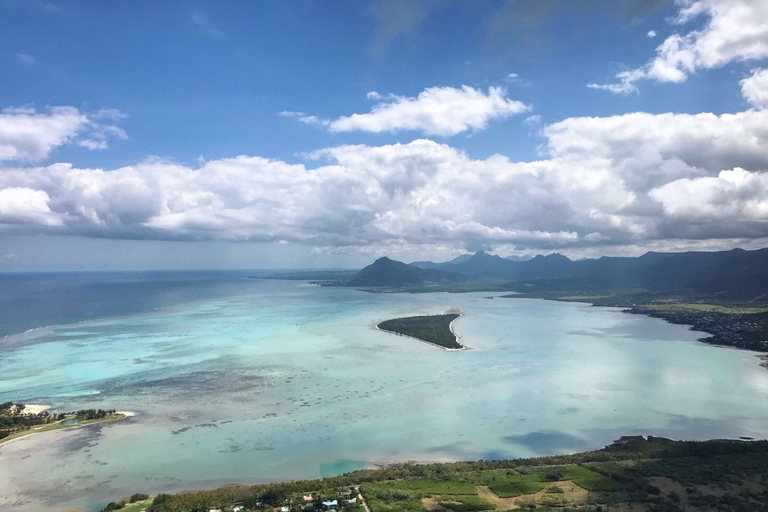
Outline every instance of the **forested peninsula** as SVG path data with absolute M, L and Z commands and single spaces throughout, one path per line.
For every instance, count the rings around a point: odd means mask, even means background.
M 447 350 L 462 350 L 467 348 L 459 343 L 458 339 L 451 327 L 453 322 L 462 316 L 459 311 L 440 315 L 417 316 L 391 319 L 378 324 L 377 329 L 417 339 L 440 347 Z

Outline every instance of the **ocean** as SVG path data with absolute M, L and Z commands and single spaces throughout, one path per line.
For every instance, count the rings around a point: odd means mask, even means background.
M 375 294 L 344 288 L 323 288 L 305 282 L 247 278 L 254 272 L 172 272 L 168 273 L 22 274 L 0 276 L 0 400 L 49 404 L 61 411 L 92 407 L 134 411 L 137 415 L 122 422 L 31 435 L 0 446 L 0 510 L 97 510 L 107 502 L 138 492 L 170 492 L 236 482 L 248 483 L 324 476 L 395 461 L 436 461 L 504 458 L 566 453 L 601 447 L 622 435 L 642 434 L 684 439 L 768 437 L 768 372 L 759 366 L 754 353 L 711 346 L 696 341 L 702 334 L 660 320 L 582 304 L 500 298 L 498 293 Z M 401 316 L 440 313 L 455 306 L 464 312 L 453 327 L 471 351 L 453 352 L 374 329 L 378 321 Z

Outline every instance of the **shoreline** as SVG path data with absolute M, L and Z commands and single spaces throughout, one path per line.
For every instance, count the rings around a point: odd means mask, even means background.
M 40 425 L 24 430 L 16 432 L 4 438 L 0 439 L 0 448 L 14 441 L 28 437 L 32 435 L 55 431 L 71 429 L 120 421 L 136 416 L 136 413 L 132 411 L 116 411 L 113 417 L 91 420 L 84 420 L 74 424 L 64 426 L 63 422 L 74 419 L 68 418 L 51 423 Z M 34 410 L 40 410 L 40 412 L 50 409 L 51 405 L 37 404 L 25 404 L 25 414 L 28 406 L 32 406 Z
M 720 342 L 716 333 L 710 332 L 696 325 L 694 321 L 677 321 L 664 315 L 662 311 L 658 312 L 639 306 L 601 304 L 597 304 L 591 300 L 587 299 L 560 297 L 544 297 L 528 296 L 524 293 L 510 294 L 498 296 L 503 298 L 525 299 L 584 304 L 590 307 L 617 309 L 623 313 L 643 316 L 661 320 L 668 324 L 684 326 L 689 330 L 706 335 L 698 338 L 694 342 L 713 347 L 731 349 L 750 353 L 759 360 L 758 364 L 768 371 L 768 352 L 742 346 Z M 725 316 L 728 313 L 717 313 Z
M 464 316 L 463 312 L 458 308 L 450 308 L 442 314 L 456 314 L 459 316 L 451 321 L 448 326 L 451 333 L 454 335 L 456 342 L 462 348 L 449 348 L 423 339 L 389 330 L 383 329 L 379 327 L 380 322 L 374 325 L 374 329 L 378 331 L 383 332 L 416 340 L 422 342 L 449 352 L 456 352 L 470 350 L 470 348 L 460 342 L 461 337 L 456 334 L 453 329 L 453 324 L 459 319 Z
M 26 404 L 21 414 L 38 414 L 47 410 L 51 408 L 51 405 L 39 404 Z

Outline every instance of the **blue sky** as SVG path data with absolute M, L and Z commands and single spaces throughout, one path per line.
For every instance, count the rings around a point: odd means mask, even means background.
M 623 0 L 576 3 L 563 0 L 314 2 L 58 2 L 5 0 L 0 5 L 0 109 L 9 109 L 0 128 L 0 144 L 10 148 L 0 162 L 5 180 L 0 183 L 0 249 L 7 269 L 62 268 L 122 268 L 139 267 L 355 266 L 383 252 L 407 258 L 446 257 L 480 247 L 506 254 L 559 250 L 573 256 L 636 253 L 649 249 L 720 248 L 761 245 L 766 235 L 761 190 L 766 166 L 752 146 L 711 155 L 714 167 L 697 161 L 689 139 L 710 148 L 726 141 L 722 133 L 764 136 L 760 67 L 768 53 L 761 2 Z M 61 119 L 82 116 L 69 132 L 21 134 L 24 119 L 56 116 L 50 107 L 69 107 Z M 695 188 L 695 196 L 729 194 L 744 203 L 727 217 L 713 218 L 709 202 L 692 212 L 680 206 Z M 464 196 L 449 187 L 425 186 L 414 177 L 425 173 L 431 182 L 449 182 L 442 169 L 450 167 L 467 181 L 498 181 L 499 185 Z M 134 172 L 144 183 L 131 193 L 135 204 L 151 196 L 155 202 L 140 211 L 128 211 L 109 182 Z M 644 129 L 618 142 L 611 123 L 638 128 L 633 112 L 647 113 L 647 133 L 658 133 L 674 125 L 679 144 L 648 137 Z M 405 175 L 382 177 L 372 164 L 421 138 L 435 145 L 396 155 Z M 240 155 L 304 167 L 298 175 L 251 160 L 242 177 L 222 164 Z M 719 22 L 744 19 L 754 22 L 762 48 L 722 29 Z M 182 194 L 185 179 L 160 184 L 164 164 L 205 182 Z M 330 180 L 338 166 L 350 174 L 337 183 L 302 183 L 304 174 L 318 174 Z M 65 191 L 60 170 L 50 169 L 66 161 L 82 182 Z M 700 114 L 718 115 L 708 135 L 690 135 Z M 334 120 L 402 103 L 406 108 L 334 124 Z M 278 173 L 283 179 L 267 194 L 253 173 Z M 573 144 L 594 137 L 610 137 L 610 152 Z M 451 198 L 473 206 L 453 213 L 429 206 Z M 602 190 L 555 190 L 566 179 L 578 183 L 594 182 Z M 535 202 L 533 210 L 511 209 L 505 198 Z M 360 197 L 345 201 L 343 190 L 351 181 L 360 186 Z M 759 196 L 746 199 L 737 189 L 746 178 Z M 720 115 L 752 113 L 735 128 Z M 349 226 L 331 214 L 336 206 L 348 209 Z M 92 185 L 100 191 L 98 207 L 83 194 Z M 638 152 L 629 164 L 615 156 L 626 150 Z M 641 162 L 640 152 L 649 147 L 659 158 Z M 40 255 L 73 246 L 65 258 Z M 104 169 L 108 177 L 91 184 L 95 169 Z M 433 106 L 453 101 L 427 122 Z M 506 168 L 497 168 L 492 155 L 503 155 Z M 666 42 L 677 44 L 672 55 L 660 49 Z M 743 167 L 750 175 L 718 173 Z M 24 149 L 36 143 L 45 146 L 33 154 Z M 287 192 L 296 184 L 307 197 Z M 175 186 L 173 200 L 167 196 L 164 186 Z M 623 71 L 635 71 L 630 79 L 615 76 Z M 446 160 L 425 160 L 425 151 Z M 51 174 L 38 184 L 30 176 Z M 660 172 L 666 177 L 635 181 Z M 355 154 L 337 148 L 356 145 Z M 228 192 L 216 184 L 226 177 Z M 606 200 L 624 193 L 623 201 Z M 661 115 L 678 115 L 667 123 Z

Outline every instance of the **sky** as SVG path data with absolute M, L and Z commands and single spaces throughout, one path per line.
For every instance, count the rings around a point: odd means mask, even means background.
M 92 1 L 0 0 L 0 271 L 359 267 L 384 254 L 402 260 L 446 260 L 468 251 L 485 250 L 505 256 L 557 252 L 573 258 L 641 254 L 647 251 L 754 249 L 768 247 L 768 2 L 761 0 L 521 0 L 231 1 Z

